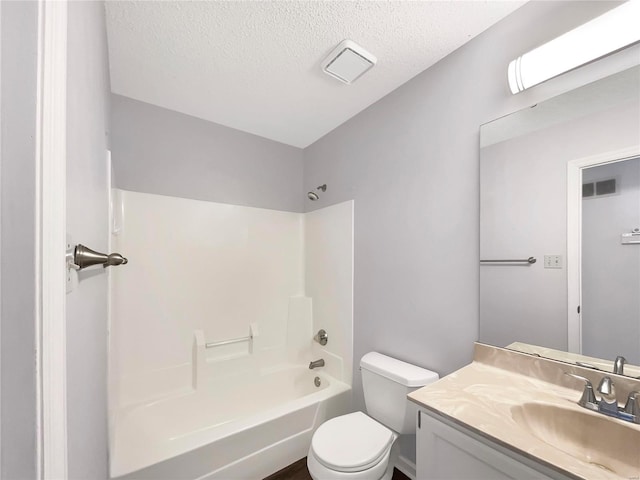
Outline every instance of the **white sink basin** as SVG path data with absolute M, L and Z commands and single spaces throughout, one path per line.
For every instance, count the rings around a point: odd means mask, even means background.
M 511 408 L 511 414 L 514 421 L 540 440 L 556 448 L 573 457 L 625 478 L 640 478 L 640 428 L 595 412 L 576 410 L 543 403 L 525 403 Z

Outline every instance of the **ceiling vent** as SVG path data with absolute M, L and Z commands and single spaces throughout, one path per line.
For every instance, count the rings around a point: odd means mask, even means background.
M 351 84 L 375 65 L 377 60 L 376 57 L 354 42 L 349 40 L 344 40 L 328 55 L 322 63 L 322 70 L 329 75 L 347 84 Z

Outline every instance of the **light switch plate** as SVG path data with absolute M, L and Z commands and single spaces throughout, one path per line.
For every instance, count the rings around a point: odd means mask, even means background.
M 562 256 L 560 255 L 544 255 L 544 268 L 559 269 L 561 269 L 563 265 L 562 264 Z

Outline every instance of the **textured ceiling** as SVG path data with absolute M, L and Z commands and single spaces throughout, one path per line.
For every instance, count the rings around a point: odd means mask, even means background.
M 112 92 L 299 147 L 307 146 L 456 49 L 523 4 L 519 1 L 404 1 L 159 1 L 107 1 L 106 6 Z M 352 85 L 345 85 L 321 72 L 319 65 L 326 55 L 343 39 L 355 40 L 378 58 L 377 65 Z

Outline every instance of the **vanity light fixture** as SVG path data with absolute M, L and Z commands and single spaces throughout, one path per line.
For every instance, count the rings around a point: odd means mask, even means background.
M 508 70 L 508 80 L 511 92 L 515 94 L 540 83 L 605 56 L 640 41 L 640 28 L 638 22 L 640 18 L 640 1 L 631 0 L 576 28 L 522 55 L 509 63 Z
M 375 65 L 377 61 L 376 57 L 359 45 L 350 40 L 343 40 L 325 59 L 321 65 L 323 71 L 329 75 L 347 84 L 351 84 Z

